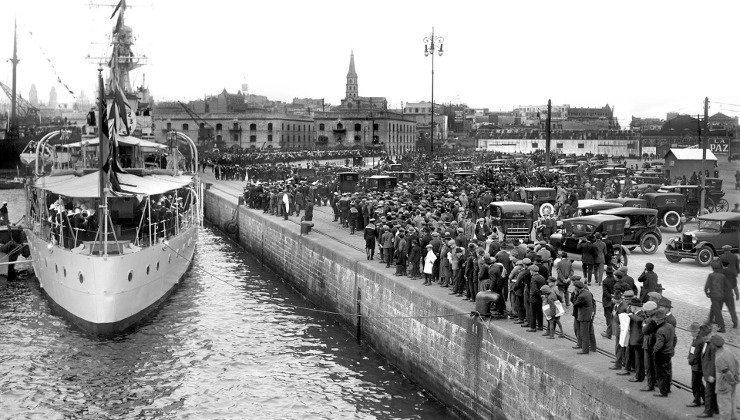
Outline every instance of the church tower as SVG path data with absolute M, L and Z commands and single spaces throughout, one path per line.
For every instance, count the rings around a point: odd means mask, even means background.
M 358 88 L 357 75 L 355 70 L 354 55 L 352 51 L 351 54 L 348 73 L 347 72 L 346 93 L 346 99 L 356 99 L 358 96 Z

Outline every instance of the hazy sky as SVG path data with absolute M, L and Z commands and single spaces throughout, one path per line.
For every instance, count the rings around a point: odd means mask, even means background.
M 226 89 L 232 93 L 248 82 L 250 92 L 289 102 L 294 97 L 323 98 L 336 105 L 343 96 L 350 51 L 354 49 L 361 96 L 386 96 L 394 108 L 405 102 L 430 100 L 430 59 L 424 56 L 422 39 L 434 26 L 437 34 L 445 37 L 443 57 L 435 57 L 435 102 L 464 102 L 473 107 L 508 110 L 518 105 L 543 104 L 551 97 L 554 103 L 576 106 L 614 105 L 624 127 L 631 115 L 665 117 L 665 112 L 701 113 L 703 97 L 710 97 L 712 113 L 719 111 L 735 116 L 740 115 L 740 31 L 740 1 L 623 0 L 617 1 L 352 1 L 130 0 L 127 21 L 137 38 L 135 52 L 149 56 L 149 64 L 137 73 L 139 84 L 143 73 L 155 99 L 194 99 Z M 97 65 L 84 57 L 108 54 L 106 44 L 113 24 L 110 7 L 92 7 L 89 0 L 2 0 L 0 11 L 0 80 L 10 85 L 12 67 L 4 60 L 12 55 L 12 25 L 14 12 L 19 24 L 19 91 L 27 98 L 31 83 L 36 83 L 40 99 L 47 102 L 50 86 L 55 85 L 61 102 L 73 100 L 56 81 L 57 75 L 77 93 L 82 89 L 92 98 Z M 54 61 L 56 74 L 44 58 Z

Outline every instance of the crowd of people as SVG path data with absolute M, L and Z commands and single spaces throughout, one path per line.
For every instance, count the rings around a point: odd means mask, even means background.
M 614 341 L 616 360 L 611 368 L 635 382 L 644 382 L 643 391 L 653 391 L 657 397 L 665 397 L 671 392 L 672 366 L 677 339 L 671 301 L 662 295 L 663 289 L 652 264 L 648 263 L 636 280 L 628 274 L 628 267 L 616 265 L 609 239 L 598 233 L 582 238 L 578 247 L 582 255 L 582 273 L 574 273 L 573 259 L 555 249 L 549 241 L 557 217 L 570 217 L 579 199 L 629 196 L 634 193 L 629 184 L 592 177 L 598 166 L 583 165 L 573 177 L 541 170 L 544 156 L 534 155 L 525 160 L 513 162 L 503 171 L 479 170 L 476 177 L 438 179 L 420 175 L 447 167 L 446 162 L 415 158 L 400 159 L 406 170 L 419 174 L 415 180 L 386 191 L 377 191 L 360 183 L 355 192 L 343 191 L 331 173 L 311 183 L 294 174 L 292 178 L 249 183 L 245 189 L 246 205 L 285 218 L 295 216 L 311 222 L 315 206 L 329 206 L 336 221 L 353 235 L 363 234 L 366 258 L 396 269 L 395 275 L 422 279 L 425 286 L 438 285 L 449 289 L 450 294 L 475 303 L 479 313 L 491 313 L 493 317 L 512 320 L 530 332 L 553 338 L 565 336 L 560 319 L 571 305 L 578 354 L 585 355 L 596 350 L 594 324 L 598 303 L 589 287 L 601 285 L 601 298 L 607 329 L 600 335 Z M 737 286 L 737 258 L 728 252 L 712 264 L 717 267 L 708 284 L 707 295 L 712 297 L 712 317 L 698 329 L 689 361 L 694 371 L 702 372 L 701 380 L 696 379 L 693 405 L 705 404 L 705 415 L 725 412 L 730 407 L 728 389 L 734 389 L 738 379 L 737 364 L 728 366 L 732 353 L 724 350 L 721 333 L 725 332 L 721 309 L 725 303 L 731 311 L 734 328 L 738 328 L 733 299 L 740 297 Z M 506 243 L 489 203 L 502 200 L 523 201 L 523 187 L 548 186 L 558 189 L 555 217 L 544 216 L 540 222 L 548 230 L 537 237 L 534 231 L 529 242 Z M 712 322 L 720 328 L 712 335 Z

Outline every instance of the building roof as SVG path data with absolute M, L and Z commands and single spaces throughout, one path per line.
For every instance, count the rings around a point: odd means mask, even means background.
M 349 77 L 351 76 L 356 77 L 357 75 L 355 69 L 354 55 L 352 50 L 350 60 L 348 73 L 347 76 Z
M 666 159 L 669 154 L 673 154 L 677 160 L 702 160 L 702 149 L 696 148 L 685 148 L 681 149 L 677 148 L 671 148 L 666 155 Z M 717 159 L 711 150 L 707 149 L 706 154 L 706 159 L 709 160 L 716 161 Z

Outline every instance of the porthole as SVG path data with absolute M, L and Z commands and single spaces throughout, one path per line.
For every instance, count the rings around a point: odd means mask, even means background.
M 127 276 L 129 282 L 131 282 L 133 278 L 133 271 L 129 271 L 128 276 L 128 278 Z
M 149 275 L 150 273 L 150 267 L 151 266 L 147 265 L 146 270 L 146 275 Z
M 80 283 L 82 284 L 84 281 L 84 277 L 82 273 L 80 273 L 82 272 L 78 273 L 78 278 Z
M 66 267 L 63 267 L 63 275 L 66 279 L 67 272 L 66 271 Z
M 157 260 L 156 266 L 156 270 L 158 271 L 160 266 L 160 262 L 158 261 Z

